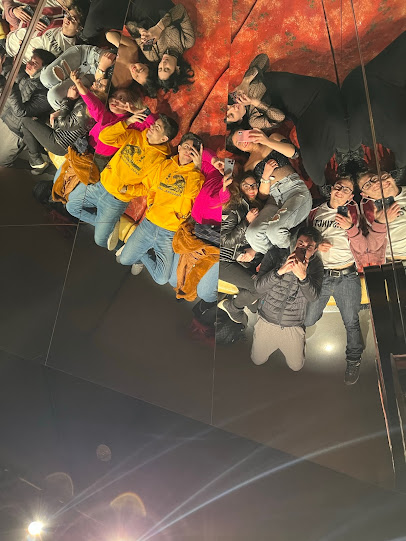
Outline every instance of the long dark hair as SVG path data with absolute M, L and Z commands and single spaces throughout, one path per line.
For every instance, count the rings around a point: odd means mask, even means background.
M 229 199 L 223 206 L 224 209 L 235 208 L 239 206 L 243 203 L 243 200 L 247 201 L 250 207 L 253 206 L 258 206 L 252 202 L 247 200 L 241 189 L 241 183 L 248 178 L 252 178 L 256 181 L 254 171 L 248 170 L 238 177 L 230 184 L 228 188 L 230 195 Z
M 155 62 L 151 62 L 144 60 L 142 63 L 148 66 L 148 75 L 146 81 L 144 85 L 140 85 L 137 81 L 134 80 L 134 84 L 141 90 L 143 94 L 151 98 L 157 98 L 157 93 L 160 87 L 158 78 L 157 73 L 157 68 L 158 64 Z
M 194 72 L 189 62 L 188 62 L 180 55 L 177 60 L 177 65 L 180 69 L 175 71 L 166 81 L 158 79 L 158 83 L 162 89 L 164 89 L 166 93 L 171 90 L 176 94 L 181 86 L 189 85 L 193 84 Z

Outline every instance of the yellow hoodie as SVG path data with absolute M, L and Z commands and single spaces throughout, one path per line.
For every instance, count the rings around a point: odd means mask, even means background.
M 146 190 L 142 182 L 149 184 L 148 177 L 153 178 L 154 170 L 170 155 L 170 148 L 168 143 L 157 145 L 150 145 L 146 137 L 147 129 L 141 132 L 134 129 L 128 129 L 125 122 L 119 122 L 103 129 L 99 135 L 100 141 L 107 145 L 113 146 L 120 149 L 112 158 L 101 174 L 100 179 L 102 184 L 107 191 L 118 199 L 127 202 L 139 195 L 146 195 Z
M 159 168 L 155 170 L 154 179 L 151 187 L 148 193 L 147 202 L 148 209 L 146 213 L 146 218 L 156 225 L 165 229 L 172 231 L 176 231 L 181 223 L 190 215 L 193 204 L 201 188 L 204 181 L 204 177 L 202 173 L 196 169 L 193 162 L 183 166 L 179 164 L 178 156 L 175 156 L 162 163 Z

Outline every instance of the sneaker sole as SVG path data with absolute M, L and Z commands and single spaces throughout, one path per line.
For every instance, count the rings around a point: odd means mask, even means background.
M 115 249 L 118 243 L 119 237 L 119 223 L 118 221 L 108 239 L 107 244 L 107 249 L 110 251 L 116 250 Z
M 216 306 L 222 310 L 226 312 L 230 319 L 234 322 L 239 324 L 243 324 L 244 323 L 233 318 L 233 317 L 224 305 L 224 303 L 226 299 L 224 299 Z

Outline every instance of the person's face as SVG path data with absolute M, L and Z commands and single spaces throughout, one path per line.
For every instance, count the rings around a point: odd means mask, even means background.
M 158 78 L 161 80 L 166 81 L 174 72 L 179 70 L 177 63 L 177 58 L 168 54 L 164 54 L 158 66 Z
M 179 159 L 179 163 L 182 165 L 186 165 L 192 162 L 192 157 L 191 148 L 193 148 L 193 141 L 191 140 L 186 140 L 183 144 L 178 146 Z
M 149 74 L 149 68 L 146 64 L 140 63 L 130 64 L 130 70 L 132 77 L 135 81 L 141 85 L 145 85 L 146 82 Z
M 109 108 L 112 113 L 117 114 L 125 114 L 127 111 L 125 107 L 126 103 L 128 102 L 126 93 L 121 91 L 116 91 L 113 95 L 109 100 Z
M 73 37 L 78 33 L 80 26 L 78 13 L 72 9 L 67 12 L 65 12 L 63 21 L 62 30 L 64 35 L 68 37 Z
M 164 128 L 162 120 L 158 119 L 148 130 L 146 135 L 147 139 L 150 144 L 160 144 L 165 142 L 169 139 L 164 132 Z
M 246 112 L 246 109 L 244 105 L 237 103 L 236 104 L 230 105 L 227 106 L 227 112 L 226 119 L 228 123 L 232 123 L 240 121 L 244 116 Z
M 235 132 L 232 137 L 232 142 L 236 148 L 245 152 L 250 153 L 251 153 L 254 148 L 254 144 L 251 142 L 239 142 L 238 139 L 238 132 Z
M 41 70 L 43 66 L 43 62 L 42 61 L 37 55 L 33 55 L 31 59 L 27 62 L 25 72 L 31 77 L 33 77 L 37 72 Z
M 333 209 L 344 205 L 352 199 L 353 195 L 353 186 L 351 181 L 346 179 L 341 179 L 336 181 L 331 190 L 330 205 Z
M 362 196 L 375 200 L 381 199 L 382 197 L 381 185 L 377 174 L 367 174 L 359 179 L 359 186 Z M 385 172 L 381 172 L 381 176 L 383 192 L 385 198 L 391 196 L 395 197 L 398 193 L 398 188 L 394 179 L 389 173 Z
M 317 247 L 315 242 L 312 238 L 305 235 L 301 235 L 297 240 L 295 248 L 298 248 L 302 249 L 305 253 L 305 257 L 308 262 L 313 255 L 314 255 L 317 250 Z
M 101 79 L 94 81 L 90 88 L 93 91 L 106 92 L 108 87 L 109 80 L 107 79 Z
M 248 177 L 241 182 L 240 187 L 241 191 L 247 199 L 251 201 L 255 199 L 258 193 L 258 185 L 256 181 L 253 177 Z

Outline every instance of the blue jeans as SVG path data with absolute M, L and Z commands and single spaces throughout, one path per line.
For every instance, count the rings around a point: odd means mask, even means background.
M 128 202 L 120 201 L 107 191 L 100 182 L 87 186 L 81 182 L 69 195 L 69 199 L 66 208 L 71 215 L 94 226 L 95 230 L 94 236 L 96 244 L 102 247 L 107 247 L 107 241 L 116 224 L 128 206 Z
M 346 357 L 348 360 L 355 361 L 359 360 L 363 351 L 363 343 L 361 335 L 358 313 L 360 309 L 361 295 L 361 285 L 358 273 L 354 272 L 340 277 L 324 276 L 321 293 L 319 298 L 316 302 L 309 303 L 304 324 L 306 327 L 314 325 L 321 317 L 330 297 L 333 296 L 340 313 L 346 329 L 347 338 Z
M 61 67 L 63 59 L 67 62 L 72 70 L 80 69 L 81 79 L 87 87 L 94 81 L 94 77 L 99 61 L 102 50 L 100 48 L 90 45 L 77 45 L 69 48 L 53 62 L 42 70 L 40 78 L 42 84 L 49 89 L 47 96 L 48 101 L 54 110 L 59 110 L 62 102 L 66 98 L 68 89 L 73 84 L 67 73 L 66 79 L 62 82 L 54 75 L 53 68 L 57 66 Z
M 208 303 L 217 301 L 219 272 L 219 263 L 217 262 L 209 269 L 199 282 L 197 286 L 197 296 L 204 301 Z M 175 254 L 173 261 L 171 274 L 169 282 L 172 287 L 177 287 L 177 268 L 179 260 L 179 254 Z
M 145 218 L 129 238 L 120 256 L 120 263 L 124 265 L 131 265 L 134 263 L 142 263 L 147 269 L 156 283 L 162 285 L 167 283 L 170 277 L 174 255 L 172 243 L 175 232 L 164 229 L 152 223 Z M 148 250 L 153 250 L 155 254 L 149 255 Z
M 270 197 L 264 207 L 260 212 L 257 217 L 249 226 L 246 232 L 246 238 L 251 247 L 257 252 L 265 254 L 272 246 L 276 246 L 280 248 L 288 248 L 290 245 L 290 229 L 304 221 L 308 216 L 312 207 L 312 197 L 306 185 L 297 173 L 292 173 L 272 186 L 270 190 Z M 275 221 L 271 221 L 279 209 L 287 209 L 279 214 L 279 219 Z

